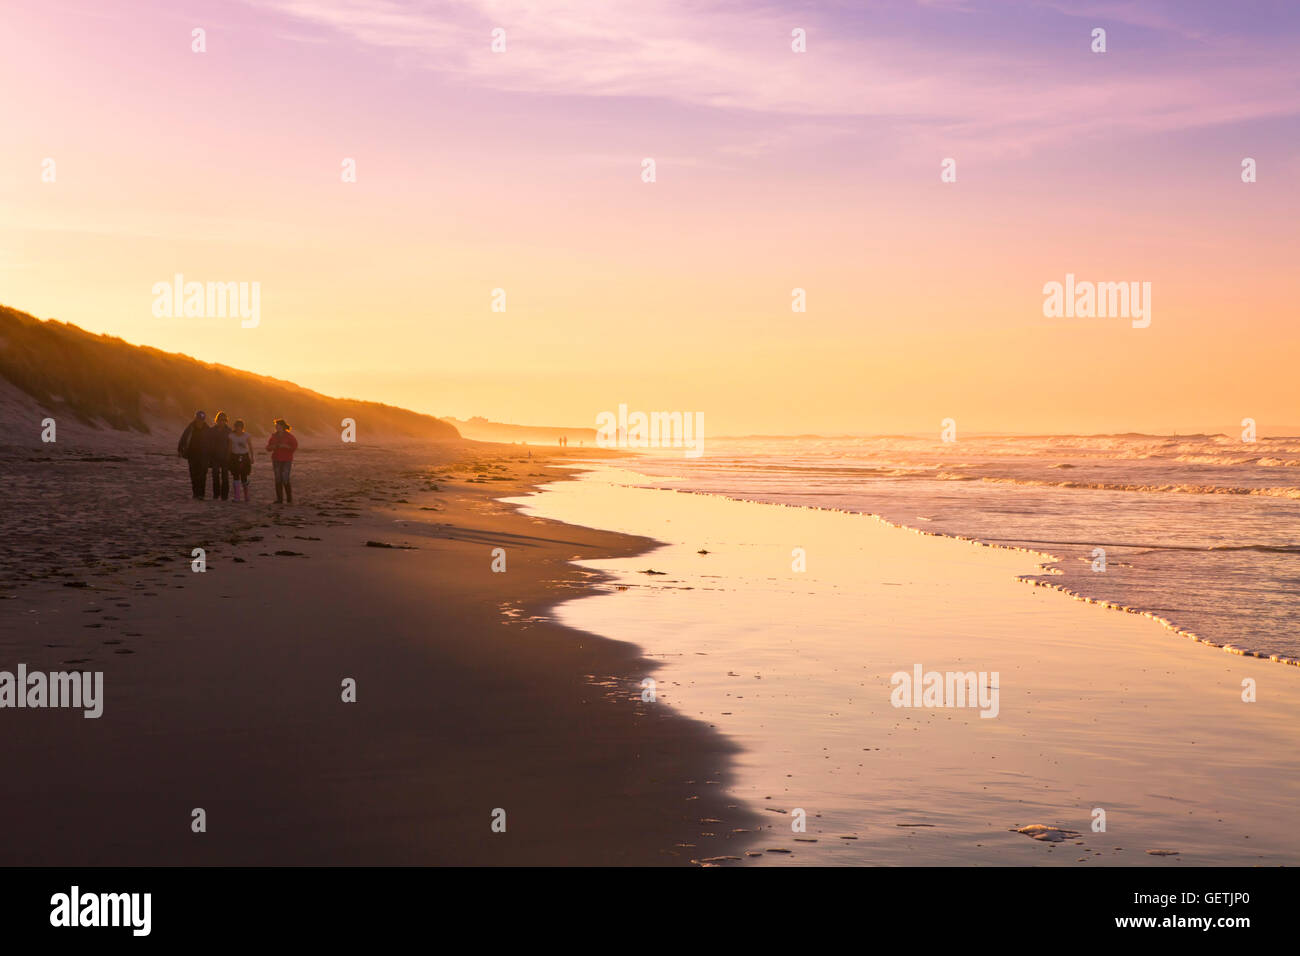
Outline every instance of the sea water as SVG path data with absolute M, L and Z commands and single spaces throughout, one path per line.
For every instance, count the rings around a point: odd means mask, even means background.
M 1152 613 L 1207 640 L 1265 654 L 1300 658 L 1300 438 L 1261 438 L 1251 444 L 1230 436 L 1109 435 L 1081 437 L 978 437 L 947 443 L 917 437 L 714 440 L 707 456 L 693 461 L 666 455 L 641 457 L 635 466 L 650 486 L 724 495 L 748 500 L 877 514 L 905 527 L 1046 552 L 1053 556 L 1040 580 L 1083 595 Z

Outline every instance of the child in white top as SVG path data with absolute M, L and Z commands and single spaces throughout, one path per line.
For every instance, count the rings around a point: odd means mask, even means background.
M 244 420 L 236 420 L 228 439 L 230 454 L 230 469 L 234 487 L 233 501 L 240 501 L 242 491 L 242 499 L 246 504 L 249 500 L 248 483 L 253 461 L 253 451 L 249 435 L 245 430 Z

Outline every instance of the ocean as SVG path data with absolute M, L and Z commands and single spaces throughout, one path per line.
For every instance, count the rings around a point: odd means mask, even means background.
M 1025 576 L 1094 599 L 1151 613 L 1204 640 L 1261 654 L 1300 658 L 1300 438 L 1261 438 L 1252 444 L 1222 435 L 1167 436 L 1121 434 L 1092 436 L 964 437 L 952 443 L 908 437 L 755 439 L 711 440 L 699 459 L 664 453 L 641 456 L 631 468 L 645 476 L 645 485 L 770 503 L 874 514 L 907 528 L 1048 553 L 1044 574 Z

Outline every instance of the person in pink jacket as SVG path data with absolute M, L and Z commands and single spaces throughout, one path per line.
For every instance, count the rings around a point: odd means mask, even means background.
M 268 440 L 266 447 L 271 456 L 275 485 L 276 503 L 292 503 L 291 470 L 294 453 L 298 445 L 296 438 L 291 434 L 290 427 L 282 418 L 274 421 L 275 430 Z

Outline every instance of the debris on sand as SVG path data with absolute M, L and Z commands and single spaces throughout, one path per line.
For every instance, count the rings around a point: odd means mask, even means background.
M 1038 824 L 1033 824 L 1012 831 L 1020 833 L 1040 841 L 1054 843 L 1076 838 L 1080 836 L 1079 832 L 1061 828 Z

